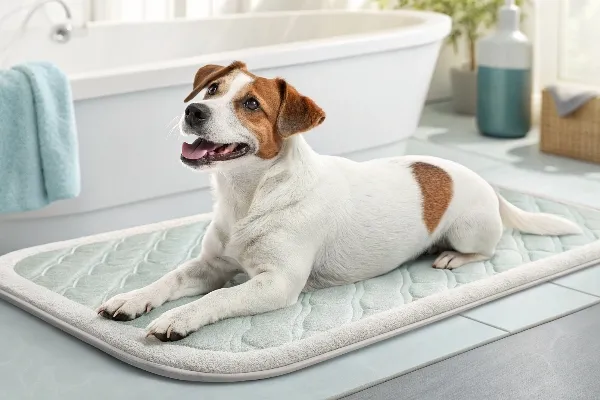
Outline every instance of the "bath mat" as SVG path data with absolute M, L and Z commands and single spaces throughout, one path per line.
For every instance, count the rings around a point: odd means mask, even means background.
M 164 344 L 153 338 L 145 338 L 145 326 L 164 311 L 196 299 L 188 298 L 168 303 L 133 321 L 117 322 L 98 317 L 93 310 L 106 299 L 116 294 L 143 286 L 155 280 L 184 261 L 199 254 L 202 237 L 212 215 L 203 215 L 25 249 L 0 257 L 0 296 L 63 330 L 127 363 L 154 373 L 178 379 L 202 381 L 236 381 L 267 378 L 296 370 L 413 329 L 512 293 L 596 263 L 600 260 L 600 211 L 556 202 L 548 199 L 502 189 L 501 193 L 512 203 L 529 211 L 555 213 L 576 222 L 584 228 L 584 234 L 559 237 L 528 235 L 506 229 L 493 259 L 464 266 L 453 271 L 432 269 L 430 258 L 420 259 L 401 266 L 388 274 L 358 283 L 305 293 L 296 304 L 284 309 L 254 316 L 229 319 L 208 326 L 178 342 Z

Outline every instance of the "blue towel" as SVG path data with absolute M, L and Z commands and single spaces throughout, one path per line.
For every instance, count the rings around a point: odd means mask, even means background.
M 18 65 L 8 70 L 0 71 L 0 213 L 24 211 L 42 208 L 52 202 L 78 196 L 80 192 L 80 175 L 77 137 L 70 85 L 68 79 L 62 71 L 50 63 L 37 62 Z

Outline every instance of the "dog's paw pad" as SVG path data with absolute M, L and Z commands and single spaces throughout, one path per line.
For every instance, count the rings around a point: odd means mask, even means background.
M 453 251 L 445 251 L 434 261 L 433 266 L 434 268 L 443 269 L 453 269 L 458 268 L 466 264 L 482 261 L 488 260 L 490 257 L 477 254 L 465 254 Z
M 147 336 L 154 336 L 158 339 L 164 342 L 181 340 L 190 334 L 196 331 L 206 324 L 203 312 L 198 312 L 194 307 L 193 303 L 167 311 L 150 323 L 147 328 Z
M 148 298 L 139 292 L 130 292 L 117 295 L 108 300 L 97 309 L 97 313 L 104 318 L 120 321 L 129 321 L 136 318 L 152 309 Z
M 131 315 L 119 312 L 116 312 L 118 313 L 112 315 L 111 318 L 112 319 L 116 321 L 129 321 L 134 319 L 137 318 L 137 315 Z
M 151 335 L 163 342 L 170 342 L 177 341 L 181 340 L 187 336 L 173 331 L 168 334 L 165 332 L 151 332 Z
M 452 262 L 456 257 L 460 255 L 460 253 L 452 251 L 444 251 L 437 257 L 433 264 L 433 267 L 437 269 L 449 269 L 453 268 L 452 266 Z

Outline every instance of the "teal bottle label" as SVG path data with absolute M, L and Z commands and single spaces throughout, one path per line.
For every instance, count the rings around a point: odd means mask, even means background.
M 483 134 L 488 136 L 508 138 L 517 138 L 524 137 L 530 129 L 531 125 L 531 69 L 508 69 L 479 66 L 477 77 L 477 123 L 479 131 Z

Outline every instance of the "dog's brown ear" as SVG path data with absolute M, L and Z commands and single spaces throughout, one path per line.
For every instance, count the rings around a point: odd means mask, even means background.
M 277 120 L 277 129 L 280 135 L 285 138 L 297 133 L 305 132 L 321 124 L 325 119 L 325 113 L 314 101 L 307 97 L 300 94 L 295 88 L 290 85 L 283 79 L 277 78 L 278 87 L 280 91 L 281 103 Z
M 241 69 L 246 70 L 246 65 L 242 62 L 236 61 L 228 66 L 223 66 L 211 64 L 203 66 L 196 72 L 194 80 L 192 92 L 185 98 L 184 102 L 187 102 L 194 98 L 198 93 L 212 81 L 236 69 Z

